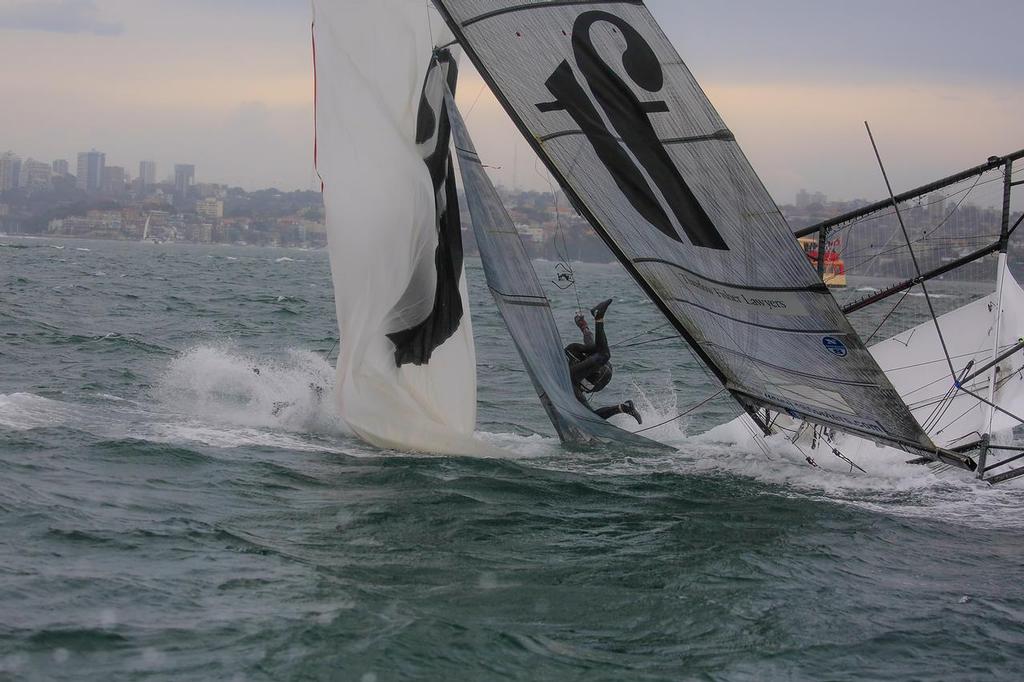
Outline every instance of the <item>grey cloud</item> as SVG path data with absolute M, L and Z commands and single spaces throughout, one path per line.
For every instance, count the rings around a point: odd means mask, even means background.
M 0 29 L 65 33 L 90 33 L 102 36 L 114 36 L 123 33 L 124 29 L 123 25 L 117 22 L 105 21 L 100 17 L 100 11 L 95 0 L 33 0 L 25 2 L 15 2 L 0 0 Z

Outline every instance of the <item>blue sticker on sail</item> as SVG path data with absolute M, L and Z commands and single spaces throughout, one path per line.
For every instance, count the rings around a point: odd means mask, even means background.
M 848 350 L 844 343 L 835 337 L 828 336 L 822 338 L 822 343 L 827 351 L 838 357 L 844 357 L 848 355 Z

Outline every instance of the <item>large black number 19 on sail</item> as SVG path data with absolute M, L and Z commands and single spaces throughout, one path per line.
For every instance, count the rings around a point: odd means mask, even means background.
M 641 102 L 626 83 L 607 65 L 595 48 L 590 29 L 598 22 L 606 22 L 620 30 L 626 43 L 623 64 L 629 77 L 647 92 L 659 92 L 664 84 L 664 73 L 656 55 L 640 33 L 618 16 L 601 10 L 581 13 L 574 22 L 572 40 L 574 58 L 593 95 L 618 135 L 609 130 L 590 97 L 579 83 L 568 61 L 563 61 L 545 83 L 556 101 L 537 105 L 541 111 L 565 110 L 577 123 L 619 188 L 632 205 L 648 222 L 670 238 L 678 240 L 677 231 L 661 204 L 664 200 L 692 245 L 717 249 L 727 249 L 725 242 L 669 158 L 648 116 L 655 113 L 670 111 L 665 101 Z M 641 173 L 641 166 L 651 182 Z

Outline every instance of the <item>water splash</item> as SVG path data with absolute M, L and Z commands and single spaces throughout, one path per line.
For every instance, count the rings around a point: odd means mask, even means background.
M 158 383 L 155 394 L 164 410 L 182 412 L 209 422 L 252 427 L 264 427 L 302 433 L 338 434 L 347 433 L 335 409 L 334 368 L 320 355 L 308 351 L 290 350 L 283 357 L 267 358 L 250 356 L 229 347 L 198 346 L 187 351 L 173 361 Z

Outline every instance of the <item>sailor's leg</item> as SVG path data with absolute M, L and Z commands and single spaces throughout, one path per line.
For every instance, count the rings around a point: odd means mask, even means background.
M 595 337 L 594 344 L 595 352 L 606 354 L 610 357 L 610 352 L 605 330 L 604 320 L 607 309 L 612 302 L 612 298 L 607 300 L 597 305 L 591 310 L 595 319 Z
M 619 414 L 628 414 L 634 418 L 640 424 L 642 424 L 642 419 L 635 407 L 633 401 L 630 400 L 618 405 L 599 408 L 593 411 L 599 416 L 605 420 L 612 416 Z
M 594 412 L 603 419 L 607 419 L 613 416 L 624 413 L 623 405 L 608 406 L 595 409 Z
M 593 349 L 587 349 L 590 354 L 585 359 L 570 366 L 571 376 L 574 383 L 581 381 L 598 368 L 610 362 L 610 351 L 604 328 L 603 318 L 599 318 L 596 322 L 596 330 L 595 343 Z

